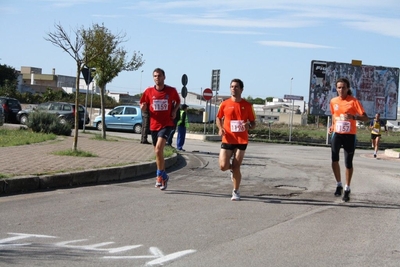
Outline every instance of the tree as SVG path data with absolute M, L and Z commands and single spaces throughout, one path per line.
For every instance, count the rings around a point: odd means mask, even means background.
M 17 97 L 17 71 L 12 67 L 6 65 L 0 64 L 0 95 L 12 97 Z
M 80 74 L 83 67 L 88 64 L 86 63 L 94 59 L 89 57 L 95 57 L 97 56 L 96 52 L 89 55 L 84 55 L 83 48 L 90 50 L 89 44 L 85 44 L 84 40 L 81 33 L 86 30 L 82 28 L 79 30 L 73 30 L 73 33 L 71 37 L 60 24 L 55 24 L 56 31 L 47 34 L 48 37 L 44 39 L 50 42 L 54 45 L 60 48 L 66 52 L 75 60 L 76 66 L 76 83 L 75 87 L 76 91 L 75 102 L 76 109 L 79 105 L 79 90 Z M 79 118 L 78 112 L 76 112 L 75 117 L 75 124 L 74 135 L 73 150 L 76 151 L 78 142 Z
M 139 52 L 134 52 L 132 58 L 128 61 L 127 52 L 123 47 L 120 47 L 121 43 L 125 42 L 125 34 L 121 34 L 113 35 L 104 25 L 94 24 L 92 28 L 87 30 L 82 30 L 82 37 L 85 42 L 85 57 L 88 58 L 87 66 L 96 70 L 95 80 L 100 89 L 100 96 L 102 120 L 103 124 L 102 134 L 102 138 L 106 139 L 106 128 L 104 124 L 105 118 L 105 108 L 104 93 L 106 85 L 112 81 L 122 71 L 133 71 L 138 69 L 145 63 L 142 59 L 143 55 Z
M 7 84 L 15 84 L 16 86 L 17 80 L 17 72 L 13 67 L 5 65 L 6 64 L 0 64 L 0 86 L 4 86 Z

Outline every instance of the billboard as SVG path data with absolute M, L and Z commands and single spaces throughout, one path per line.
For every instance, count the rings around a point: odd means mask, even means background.
M 350 82 L 351 89 L 353 94 L 362 104 L 369 118 L 374 117 L 376 113 L 381 113 L 381 119 L 392 120 L 397 120 L 398 92 L 399 94 L 399 68 L 365 65 L 355 65 L 344 63 L 312 60 L 311 63 L 310 88 L 309 93 L 309 101 L 308 106 L 310 115 L 326 116 L 330 116 L 330 99 L 337 96 L 336 87 L 336 79 L 346 77 Z

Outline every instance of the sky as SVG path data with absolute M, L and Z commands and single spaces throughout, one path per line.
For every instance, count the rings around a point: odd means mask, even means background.
M 243 96 L 255 98 L 282 97 L 287 94 L 309 98 L 311 60 L 317 60 L 349 63 L 353 60 L 361 60 L 362 64 L 400 68 L 400 0 L 245 0 L 182 0 L 178 1 L 162 0 L 157 1 L 113 0 L 0 0 L 0 64 L 5 64 L 19 70 L 24 66 L 41 68 L 43 74 L 51 74 L 53 67 L 59 75 L 75 76 L 76 69 L 75 62 L 67 53 L 45 40 L 48 34 L 56 31 L 55 25 L 59 24 L 72 34 L 79 28 L 88 28 L 95 24 L 102 24 L 114 34 L 125 34 L 125 41 L 121 45 L 131 57 L 135 51 L 142 53 L 145 63 L 138 71 L 122 72 L 106 87 L 112 92 L 127 93 L 134 95 L 153 85 L 152 72 L 158 66 L 166 71 L 166 84 L 176 87 L 179 93 L 182 88 L 182 75 L 186 74 L 188 78 L 187 91 L 201 94 L 205 88 L 211 88 L 212 70 L 220 70 L 220 82 L 219 95 L 229 95 L 229 83 L 234 78 L 240 78 L 244 83 Z

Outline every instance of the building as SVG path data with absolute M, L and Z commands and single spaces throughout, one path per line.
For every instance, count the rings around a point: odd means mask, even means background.
M 41 94 L 45 93 L 48 88 L 52 89 L 54 91 L 64 91 L 67 93 L 76 93 L 76 77 L 69 76 L 56 74 L 54 67 L 52 70 L 52 74 L 43 74 L 41 68 L 22 66 L 17 81 L 18 81 L 17 90 L 22 93 L 28 92 L 34 94 Z M 99 94 L 100 90 L 96 85 L 94 79 L 87 87 L 85 80 L 82 78 L 80 78 L 79 91 L 80 93 Z

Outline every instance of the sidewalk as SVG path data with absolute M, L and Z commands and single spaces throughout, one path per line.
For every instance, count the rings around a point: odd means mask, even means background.
M 130 179 L 146 174 L 155 173 L 156 167 L 155 162 L 154 149 L 152 145 L 140 144 L 140 140 L 136 139 L 129 139 L 108 135 L 106 139 L 110 141 L 92 139 L 94 134 L 84 133 L 79 132 L 77 149 L 94 153 L 98 157 L 85 157 L 63 156 L 51 154 L 56 151 L 64 151 L 73 147 L 73 137 L 60 136 L 57 140 L 28 145 L 0 148 L 0 152 L 2 156 L 0 159 L 0 173 L 11 176 L 12 178 L 0 179 L 0 194 L 17 193 L 46 189 L 72 186 Z M 176 162 L 176 154 L 165 161 L 167 169 Z

